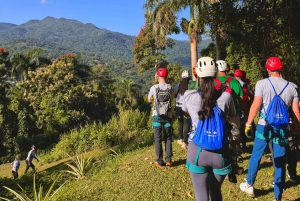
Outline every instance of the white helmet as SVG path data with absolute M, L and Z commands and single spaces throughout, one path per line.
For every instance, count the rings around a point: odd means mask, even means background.
M 215 63 L 213 59 L 209 57 L 201 57 L 198 61 L 196 70 L 198 78 L 199 77 L 215 77 L 217 71 Z
M 184 70 L 181 75 L 181 78 L 188 78 L 189 76 L 189 74 L 187 70 Z
M 228 71 L 228 66 L 226 61 L 222 60 L 218 60 L 217 62 L 216 60 L 217 67 L 219 71 Z

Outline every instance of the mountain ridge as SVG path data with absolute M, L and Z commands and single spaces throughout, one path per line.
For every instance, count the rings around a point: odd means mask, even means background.
M 0 23 L 0 45 L 7 49 L 12 53 L 19 51 L 25 51 L 35 46 L 41 47 L 43 49 L 46 47 L 52 47 L 55 49 L 45 49 L 46 55 L 56 56 L 58 55 L 52 52 L 59 49 L 61 54 L 66 53 L 70 50 L 77 53 L 85 54 L 89 52 L 93 52 L 115 58 L 122 59 L 129 61 L 133 61 L 132 49 L 134 42 L 134 36 L 128 35 L 98 27 L 91 23 L 83 23 L 77 20 L 47 16 L 44 19 L 40 20 L 33 19 L 19 25 L 8 23 Z M 184 65 L 189 65 L 190 59 L 189 41 L 183 41 L 175 40 L 176 44 L 172 49 L 168 49 L 164 52 L 168 57 L 169 62 L 178 62 Z M 199 50 L 208 45 L 210 41 L 204 41 L 199 44 Z M 34 44 L 34 40 L 36 40 L 36 44 Z M 20 43 L 16 43 L 17 40 Z M 28 40 L 31 42 L 26 42 Z

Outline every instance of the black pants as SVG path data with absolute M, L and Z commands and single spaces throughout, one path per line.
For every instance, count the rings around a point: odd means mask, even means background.
M 175 109 L 177 118 L 178 120 L 178 135 L 179 133 L 178 139 L 183 139 L 184 143 L 187 144 L 188 144 L 188 133 L 190 129 L 190 117 L 184 114 L 181 107 L 176 107 Z
M 292 138 L 289 142 L 288 146 L 286 150 L 287 167 L 288 173 L 291 176 L 296 176 L 297 174 L 297 169 L 296 171 L 297 165 L 297 151 L 296 147 L 298 144 L 299 139 L 300 141 L 300 136 L 292 136 Z
M 12 174 L 14 179 L 18 178 L 18 172 L 13 170 L 12 169 Z
M 164 149 L 166 153 L 166 157 L 165 158 L 166 162 L 171 162 L 172 160 L 173 153 L 172 152 L 172 138 L 171 125 L 170 120 L 166 117 L 158 117 L 154 116 L 153 118 L 153 122 L 159 123 L 159 125 L 153 125 L 154 134 L 155 150 L 157 158 L 156 161 L 159 165 L 163 165 L 163 148 L 162 141 L 166 142 L 165 143 Z
M 29 162 L 27 159 L 26 161 L 26 165 L 25 174 L 28 170 L 30 166 L 35 172 L 35 166 L 31 163 L 33 162 Z

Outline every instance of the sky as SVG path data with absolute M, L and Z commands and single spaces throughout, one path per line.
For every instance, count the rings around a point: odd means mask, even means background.
M 63 17 L 63 18 L 75 20 L 85 23 L 93 23 L 96 27 L 111 30 L 109 31 L 119 32 L 128 35 L 135 36 L 139 33 L 140 28 L 144 26 L 144 10 L 143 5 L 146 0 L 0 0 L 0 22 L 10 23 L 18 25 L 25 23 L 30 20 L 41 20 L 48 16 L 59 18 Z M 188 36 L 182 33 L 177 35 L 172 35 L 169 37 L 179 40 L 188 40 Z M 184 10 L 179 13 L 178 17 L 180 20 L 183 16 L 188 19 L 188 10 Z

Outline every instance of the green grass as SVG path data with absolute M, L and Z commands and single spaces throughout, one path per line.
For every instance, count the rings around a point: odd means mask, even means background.
M 87 175 L 87 179 L 83 180 L 76 180 L 65 176 L 64 178 L 72 179 L 61 190 L 61 195 L 60 200 L 81 200 L 120 200 L 124 201 L 141 200 L 194 200 L 194 192 L 188 170 L 185 166 L 186 150 L 182 149 L 178 144 L 174 142 L 173 147 L 174 157 L 173 155 L 174 167 L 155 168 L 153 164 L 155 157 L 154 146 L 151 146 L 124 153 L 117 149 L 103 154 L 99 154 L 95 156 L 95 161 L 92 168 Z M 272 164 L 268 159 L 271 154 L 265 154 L 262 159 L 260 167 L 255 184 L 255 198 L 248 197 L 239 189 L 239 185 L 246 177 L 246 172 L 241 175 L 237 175 L 238 183 L 236 184 L 231 183 L 227 180 L 224 181 L 222 188 L 223 200 L 229 201 L 252 200 L 273 200 L 273 189 L 270 185 L 272 178 L 273 169 Z M 300 186 L 291 182 L 287 181 L 285 190 L 283 194 L 283 200 L 300 200 Z M 42 175 L 53 174 L 53 172 L 61 170 L 62 168 L 57 169 L 60 164 L 64 164 L 65 161 L 58 162 L 54 165 L 49 164 L 49 169 L 42 166 L 37 166 Z M 251 143 L 249 143 L 249 149 L 242 156 L 245 160 L 239 164 L 247 171 L 248 162 L 252 149 Z M 10 167 L 6 164 L 0 166 L 0 171 L 8 168 L 10 173 Z M 26 166 L 21 162 L 21 168 Z M 298 162 L 298 174 L 300 165 Z M 1 178 L 5 175 L 1 173 Z

